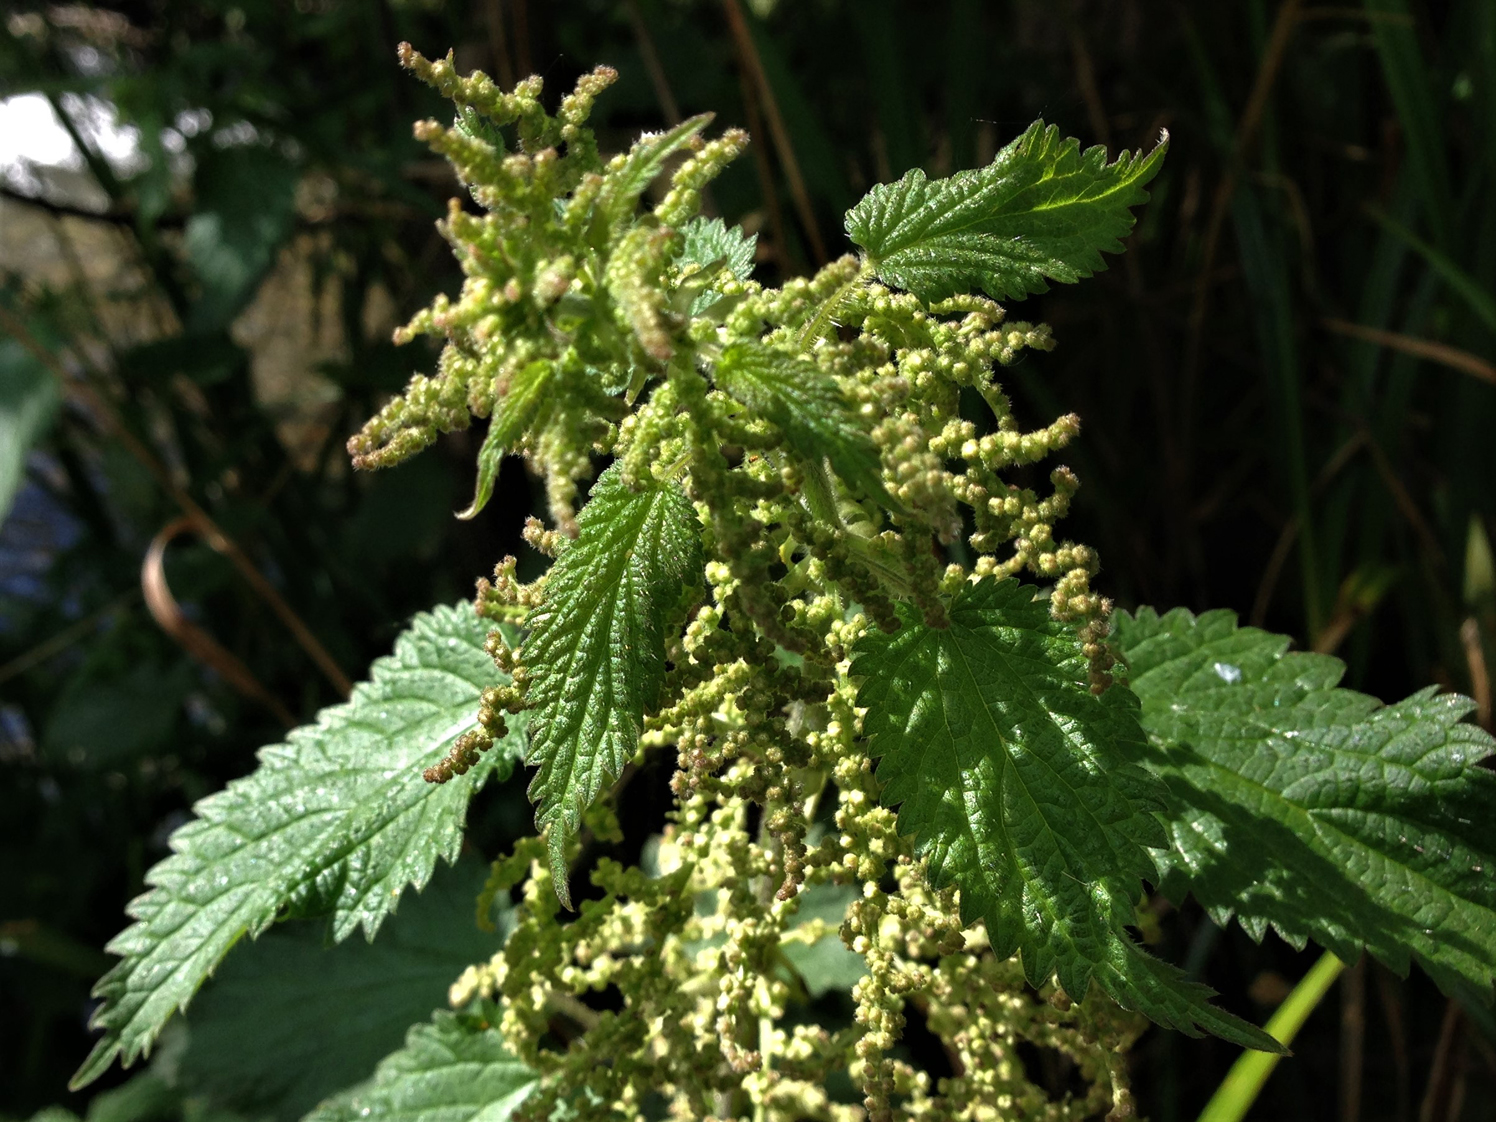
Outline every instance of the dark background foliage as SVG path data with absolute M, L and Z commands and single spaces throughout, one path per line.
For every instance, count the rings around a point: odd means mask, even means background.
M 237 1112 L 278 1116 L 364 1074 L 474 952 L 451 935 L 376 1026 L 352 994 L 386 991 L 388 947 L 343 950 L 344 1004 L 329 996 L 316 1050 L 273 1057 L 318 1078 L 267 1088 L 245 1059 L 290 1031 L 263 1016 L 236 1038 L 225 1020 L 277 995 L 249 959 L 225 969 L 147 1075 L 112 1092 L 69 1095 L 63 1085 L 87 1049 L 88 987 L 109 962 L 101 950 L 192 802 L 253 767 L 253 751 L 339 697 L 338 672 L 357 679 L 415 610 L 461 597 L 517 539 L 535 490 L 520 465 L 507 464 L 494 503 L 472 524 L 447 517 L 467 502 L 479 433 L 457 434 L 407 466 L 367 478 L 347 469 L 343 439 L 434 352 L 391 347 L 389 329 L 459 277 L 433 225 L 454 183 L 409 134 L 412 119 L 449 112 L 393 62 L 400 39 L 510 80 L 537 71 L 556 95 L 598 61 L 623 73 L 598 108 L 605 141 L 706 109 L 753 132 L 753 151 L 712 188 L 713 211 L 760 233 L 760 275 L 773 282 L 845 251 L 840 214 L 871 185 L 919 164 L 935 174 L 976 165 L 1038 115 L 1113 151 L 1172 135 L 1172 149 L 1126 254 L 1096 279 L 1031 299 L 1013 314 L 1052 323 L 1060 348 L 1011 369 L 1007 384 L 1030 425 L 1076 410 L 1086 430 L 1068 457 L 1084 482 L 1068 531 L 1101 549 L 1104 588 L 1123 605 L 1224 607 L 1348 661 L 1348 683 L 1390 699 L 1431 681 L 1475 695 L 1490 726 L 1488 663 L 1496 628 L 1489 535 L 1496 530 L 1496 6 L 1485 0 L 1197 4 L 1159 0 L 819 0 L 754 6 L 688 0 L 257 0 L 48 5 L 22 0 L 0 16 L 0 96 L 43 94 L 76 134 L 87 157 L 70 168 L 9 169 L 0 189 L 0 475 L 21 472 L 0 533 L 0 1114 L 20 1118 L 52 1103 L 110 1122 Z M 1351 969 L 1258 1103 L 1259 1118 L 1482 1119 L 1496 1113 L 1496 1061 L 1485 1015 L 1451 1006 L 1418 974 L 1399 980 L 1372 962 Z M 1154 902 L 1159 950 L 1213 984 L 1230 1007 L 1261 1021 L 1314 955 L 1216 928 L 1194 907 Z M 1134 1055 L 1143 1112 L 1162 1120 L 1193 1117 L 1234 1056 L 1229 1046 L 1151 1032 Z M 528 824 L 519 780 L 480 802 L 472 848 L 491 857 Z M 137 134 L 135 155 L 111 160 L 89 124 L 108 103 Z M 320 936 L 291 927 L 284 960 L 304 964 Z M 194 508 L 235 545 L 203 529 L 167 535 Z M 1064 1088 L 1055 1058 L 1034 1054 L 1034 1074 Z

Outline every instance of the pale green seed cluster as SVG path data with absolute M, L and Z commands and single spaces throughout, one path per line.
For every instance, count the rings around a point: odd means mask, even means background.
M 481 214 L 454 202 L 443 227 L 467 278 L 457 301 L 439 298 L 395 336 L 439 335 L 446 343 L 436 375 L 416 378 L 349 443 L 360 467 L 396 462 L 474 417 L 490 417 L 489 444 L 523 456 L 545 478 L 553 529 L 531 520 L 525 540 L 551 557 L 576 533 L 577 494 L 605 456 L 621 459 L 625 481 L 682 485 L 702 525 L 707 595 L 666 650 L 670 670 L 658 713 L 649 714 L 638 752 L 675 751 L 674 808 L 648 871 L 587 857 L 600 896 L 563 915 L 537 838 L 497 864 L 480 914 L 497 895 L 518 892 L 513 928 L 500 952 L 453 985 L 452 1002 L 498 998 L 505 1039 L 546 1077 L 525 1116 L 546 1119 L 562 1100 L 577 1118 L 641 1118 L 656 1094 L 679 1119 L 1068 1119 L 1131 1112 L 1122 1057 L 1139 1024 L 1100 998 L 1033 997 L 1016 962 L 995 960 L 980 929 L 964 925 L 954 890 L 934 891 L 892 811 L 881 806 L 850 673 L 850 649 L 869 628 L 897 629 L 899 604 L 913 604 L 929 626 L 945 626 L 948 601 L 966 580 L 1030 573 L 1048 584 L 1052 615 L 1076 624 L 1099 690 L 1106 684 L 1106 600 L 1092 590 L 1098 557 L 1055 531 L 1079 484 L 1067 467 L 1054 467 L 1044 492 L 1009 478 L 1063 449 L 1080 429 L 1073 415 L 1025 431 L 994 375 L 1024 353 L 1054 346 L 1047 327 L 1010 321 L 992 300 L 966 295 L 932 305 L 873 282 L 868 267 L 851 255 L 775 290 L 734 276 L 722 261 L 683 261 L 681 228 L 699 212 L 702 190 L 748 142 L 736 129 L 703 141 L 699 119 L 605 159 L 585 123 L 593 101 L 616 75 L 599 67 L 549 116 L 536 78 L 508 93 L 407 50 L 403 61 L 460 107 L 453 127 L 424 122 L 416 134 L 451 161 Z M 874 456 L 883 494 L 854 487 L 724 390 L 714 375 L 726 349 L 744 343 L 778 349 L 841 389 L 848 423 Z M 849 1025 L 828 1028 L 808 1021 L 803 981 L 787 963 L 785 947 L 837 937 L 865 961 Z M 427 775 L 438 782 L 467 770 L 525 701 L 531 669 L 495 630 L 487 648 L 514 683 L 484 695 L 480 727 Z M 524 585 L 507 557 L 476 597 L 481 615 L 519 625 L 544 598 L 544 580 Z M 1015 1048 L 1023 1041 L 1058 1050 L 1074 1063 L 1087 1092 L 1055 1103 L 1026 1076 Z M 896 1052 L 912 1007 L 943 1043 L 957 1074 L 935 1082 Z M 851 887 L 856 896 L 837 929 L 797 920 L 807 892 Z M 616 838 L 612 815 L 595 807 L 584 838 Z M 850 1078 L 858 1101 L 833 1102 L 827 1087 Z M 593 996 L 616 987 L 622 1010 L 599 1011 Z M 664 191 L 647 210 L 639 202 L 656 178 Z

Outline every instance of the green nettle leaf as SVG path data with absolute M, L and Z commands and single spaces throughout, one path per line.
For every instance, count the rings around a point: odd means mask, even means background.
M 618 227 L 632 216 L 638 201 L 649 184 L 662 172 L 669 157 L 683 148 L 712 121 L 714 114 L 704 113 L 688 119 L 662 133 L 642 135 L 625 156 L 617 157 L 605 173 L 604 182 L 598 197 L 597 212 L 608 230 Z
M 1146 751 L 1135 697 L 1118 686 L 1098 698 L 1087 688 L 1087 662 L 1071 627 L 1053 621 L 1036 590 L 1011 579 L 966 585 L 951 604 L 949 629 L 929 628 L 915 609 L 900 605 L 902 628 L 895 634 L 870 633 L 859 641 L 852 672 L 862 678 L 859 695 L 886 805 L 899 805 L 899 829 L 913 835 L 935 885 L 959 887 L 963 918 L 984 920 L 995 954 L 1021 953 L 1026 975 L 1036 986 L 1055 976 L 1070 995 L 1084 996 L 1093 978 L 1119 1003 L 1193 1036 L 1203 1029 L 1247 1046 L 1282 1052 L 1264 1032 L 1208 1004 L 1209 991 L 1143 951 L 1126 935 L 1144 879 L 1157 875 L 1148 849 L 1166 844 L 1163 829 L 1151 812 L 1160 808 L 1162 789 L 1136 762 Z
M 431 1023 L 412 1027 L 404 1048 L 383 1060 L 370 1082 L 327 1100 L 307 1117 L 305 1122 L 502 1122 L 514 1116 L 535 1088 L 540 1076 L 511 1053 L 495 1025 L 498 1011 L 490 1005 L 470 1014 L 437 1011 Z
M 1167 133 L 1149 154 L 1123 152 L 1111 165 L 1102 146 L 1081 151 L 1077 139 L 1061 139 L 1058 128 L 1036 121 L 984 167 L 931 182 L 916 168 L 894 183 L 875 186 L 846 216 L 846 232 L 865 252 L 878 278 L 930 302 L 979 287 L 998 300 L 1047 291 L 1046 279 L 1070 283 L 1106 268 L 1101 252 L 1122 252 L 1121 240 L 1135 223 L 1129 209 L 1148 200 L 1143 187 L 1158 171 L 1168 144 Z
M 459 849 L 466 806 L 474 792 L 493 774 L 507 775 L 524 750 L 520 722 L 465 775 L 443 785 L 425 783 L 420 770 L 443 756 L 457 737 L 474 728 L 479 693 L 503 679 L 482 647 L 489 628 L 467 605 L 419 615 L 397 642 L 393 655 L 373 663 L 370 680 L 356 687 L 350 702 L 324 710 L 315 723 L 292 732 L 286 743 L 261 750 L 258 770 L 196 805 L 197 818 L 172 835 L 173 854 L 146 874 L 150 890 L 132 902 L 127 911 L 137 921 L 107 947 L 124 958 L 98 984 L 94 993 L 103 1000 L 91 1023 L 105 1033 L 72 1082 L 76 1088 L 97 1078 L 117 1055 L 127 1064 L 146 1051 L 173 1011 L 184 1006 L 241 935 L 258 936 L 284 913 L 330 915 L 333 938 L 341 940 L 361 926 L 371 938 L 407 886 L 424 887 L 439 856 L 453 861 Z
M 678 265 L 694 265 L 703 270 L 714 265 L 727 268 L 738 280 L 746 280 L 752 271 L 758 235 L 745 233 L 740 226 L 726 226 L 722 219 L 698 217 L 682 227 L 682 246 L 677 258 Z
M 1496 744 L 1481 728 L 1461 721 L 1474 707 L 1466 697 L 1424 690 L 1393 706 L 1337 686 L 1345 667 L 1325 654 L 1286 653 L 1288 638 L 1237 625 L 1234 613 L 1173 611 L 1163 616 L 1146 609 L 1116 617 L 1114 643 L 1126 660 L 1153 750 L 1147 763 L 1169 787 L 1171 851 L 1159 858 L 1163 892 L 1178 900 L 1191 891 L 1223 925 L 1233 915 L 1259 940 L 1269 925 L 1297 945 L 1311 939 L 1350 961 L 1364 948 L 1401 973 L 1412 956 L 1447 990 L 1468 986 L 1489 1003 L 1496 971 L 1496 852 L 1490 828 L 1496 817 L 1496 776 L 1479 765 Z
M 893 503 L 883 486 L 879 454 L 869 435 L 858 425 L 851 406 L 834 380 L 809 360 L 760 343 L 744 342 L 726 346 L 714 372 L 715 385 L 779 429 L 791 451 L 818 468 L 827 459 L 837 474 L 859 493 Z
M 719 278 L 722 268 L 739 280 L 746 280 L 752 274 L 757 236 L 745 233 L 740 226 L 726 226 L 720 218 L 706 219 L 698 216 L 682 228 L 682 245 L 675 262 L 680 267 L 695 266 L 699 272 L 685 279 L 681 287 L 690 296 L 689 315 L 693 317 L 706 313 L 719 301 L 724 299 L 720 291 L 710 286 L 710 282 Z
M 547 844 L 558 897 L 569 907 L 564 843 L 577 832 L 582 814 L 601 791 L 613 782 L 637 747 L 645 712 L 656 704 L 664 678 L 666 629 L 690 587 L 699 585 L 704 562 L 696 513 L 679 485 L 648 483 L 639 491 L 629 490 L 616 463 L 600 476 L 578 518 L 578 537 L 559 556 L 546 579 L 544 602 L 531 613 L 520 657 L 530 674 L 525 697 L 531 710 L 529 763 L 540 767 L 528 794 L 537 807 L 537 826 L 548 829 Z
M 554 363 L 534 360 L 515 372 L 495 404 L 486 436 L 478 455 L 478 475 L 474 498 L 469 507 L 456 516 L 460 519 L 469 520 L 477 516 L 489 501 L 504 456 L 511 452 L 542 410 L 556 368 Z

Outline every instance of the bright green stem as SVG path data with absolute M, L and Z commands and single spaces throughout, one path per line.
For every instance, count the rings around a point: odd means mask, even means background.
M 1199 1116 L 1198 1122 L 1241 1122 L 1252 1105 L 1282 1056 L 1248 1050 L 1237 1060 Z M 1344 963 L 1332 953 L 1326 951 L 1295 987 L 1267 1024 L 1266 1031 L 1282 1044 L 1288 1046 L 1344 968 Z

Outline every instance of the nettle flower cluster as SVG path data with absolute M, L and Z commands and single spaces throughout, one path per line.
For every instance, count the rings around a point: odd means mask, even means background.
M 453 987 L 453 1004 L 497 998 L 502 1036 L 524 1061 L 549 1076 L 525 1113 L 542 1118 L 563 1098 L 583 1117 L 639 1116 L 654 1096 L 676 1117 L 874 1117 L 988 1117 L 993 1110 L 1075 1119 L 1129 1103 L 1121 1054 L 1140 1024 L 1101 996 L 1076 1003 L 1049 976 L 1025 990 L 1021 967 L 962 916 L 956 883 L 938 882 L 879 794 L 854 682 L 853 649 L 869 629 L 898 632 L 903 615 L 945 632 L 961 588 L 1029 573 L 1052 582 L 1042 597 L 1061 643 L 1070 636 L 1097 693 L 1108 683 L 1107 601 L 1092 590 L 1096 552 L 1057 535 L 1079 480 L 1060 465 L 1043 493 L 1004 476 L 1062 450 L 1080 429 L 1073 414 L 1025 432 L 995 376 L 1001 367 L 1055 345 L 1047 327 L 1015 321 L 988 295 L 899 291 L 871 256 L 849 255 L 774 290 L 750 278 L 755 239 L 699 214 L 702 190 L 748 143 L 740 129 L 704 140 L 705 114 L 604 159 L 584 121 L 614 71 L 598 67 L 549 116 L 536 78 L 507 93 L 402 47 L 401 60 L 460 107 L 452 127 L 424 121 L 416 134 L 450 160 L 481 214 L 454 200 L 443 228 L 467 277 L 458 300 L 439 299 L 396 334 L 445 336 L 438 373 L 417 378 L 349 443 L 359 467 L 390 465 L 476 418 L 489 418 L 470 517 L 489 499 L 501 456 L 519 453 L 544 477 L 554 531 L 531 519 L 525 539 L 557 561 L 534 585 L 519 584 L 511 557 L 479 588 L 479 614 L 527 628 L 518 647 L 493 632 L 489 651 L 513 683 L 485 694 L 480 726 L 426 775 L 437 783 L 468 770 L 516 712 L 527 715 L 541 840 L 496 865 L 494 892 L 524 886 L 504 949 Z M 644 751 L 676 751 L 675 804 L 650 870 L 601 862 L 590 878 L 603 895 L 565 916 L 579 831 L 610 835 L 587 810 Z M 796 971 L 792 952 L 840 939 L 851 952 L 852 1023 L 836 1030 L 788 1014 L 821 980 Z M 1091 1092 L 1056 1104 L 1029 1081 L 1013 1047 L 1024 1039 L 1056 1047 L 1074 1060 Z M 957 1073 L 935 1084 L 895 1051 L 910 1002 L 944 1043 Z M 842 1071 L 861 1089 L 862 1106 L 834 1104 L 826 1091 Z M 617 985 L 624 1010 L 597 1014 L 578 999 Z M 578 516 L 577 497 L 603 457 L 613 458 Z M 574 1025 L 564 1048 L 551 1033 L 558 1015 Z

